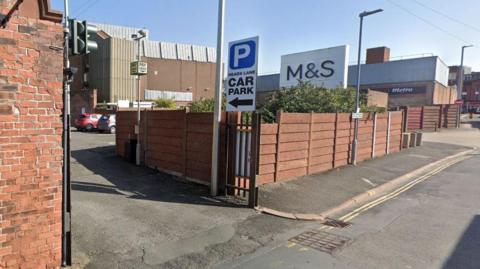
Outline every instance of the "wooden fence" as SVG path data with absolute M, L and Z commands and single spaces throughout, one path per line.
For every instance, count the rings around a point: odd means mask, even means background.
M 408 107 L 404 108 L 405 112 L 406 122 L 405 127 L 405 131 L 416 131 L 420 130 L 427 131 L 436 131 L 441 128 L 456 128 L 458 125 L 458 105 L 438 105 L 436 106 Z
M 325 171 L 338 167 L 344 166 L 350 163 L 352 148 L 354 125 L 350 114 L 303 113 L 278 113 L 276 124 L 262 124 L 260 134 L 259 176 L 257 178 L 257 185 L 288 180 L 297 177 Z M 392 112 L 384 114 L 367 114 L 360 121 L 359 132 L 358 162 L 400 151 L 401 147 L 403 116 L 403 112 Z
M 351 156 L 354 124 L 349 113 L 278 113 L 276 124 L 260 124 L 258 156 L 258 170 L 257 185 L 283 181 L 344 166 L 350 163 Z M 168 173 L 180 176 L 192 181 L 208 185 L 210 183 L 211 169 L 212 113 L 188 113 L 183 110 L 168 111 L 162 110 L 144 110 L 141 116 L 140 135 L 142 152 L 141 159 L 145 165 Z M 367 114 L 360 120 L 359 132 L 358 162 L 399 151 L 401 146 L 403 119 L 403 111 L 382 114 L 374 113 Z M 234 172 L 239 166 L 235 160 L 244 156 L 245 162 L 255 157 L 246 148 L 244 153 L 235 148 L 255 143 L 242 141 L 251 136 L 239 135 L 239 131 L 249 131 L 251 127 L 239 128 L 239 116 L 228 115 L 228 124 L 222 124 L 221 133 L 220 162 L 219 171 L 221 184 L 234 184 L 246 189 L 248 185 L 245 180 L 239 183 L 237 179 L 240 174 Z M 117 125 L 116 144 L 117 154 L 124 157 L 131 156 L 135 149 L 136 137 L 135 133 L 136 111 L 118 111 L 117 116 Z M 233 159 L 226 156 L 227 151 L 232 155 Z M 233 180 L 224 180 L 227 174 Z M 226 126 L 230 126 L 230 131 L 226 134 Z M 221 122 L 226 123 L 226 114 Z M 242 178 L 249 176 L 242 174 Z
M 204 184 L 209 184 L 211 177 L 211 168 L 213 124 L 213 113 L 188 113 L 184 110 L 143 110 L 141 114 L 140 136 L 142 153 L 141 154 L 141 160 L 146 166 L 154 168 L 167 173 L 183 177 L 189 180 Z M 136 112 L 132 111 L 118 111 L 116 120 L 117 124 L 116 144 L 117 154 L 124 157 L 131 155 L 131 144 L 136 142 L 135 128 L 136 120 Z M 222 165 L 220 165 L 220 173 L 224 170 Z M 222 155 L 223 157 L 223 147 L 221 147 Z

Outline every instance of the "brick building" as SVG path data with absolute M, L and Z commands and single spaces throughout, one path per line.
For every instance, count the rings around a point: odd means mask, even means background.
M 51 9 L 49 0 L 1 0 L 0 5 L 0 18 L 9 18 L 5 28 L 0 28 L 0 268 L 59 268 L 61 261 L 62 207 L 62 110 L 63 42 L 62 15 Z M 19 3 L 18 9 L 11 9 Z
M 462 98 L 464 102 L 464 108 L 468 109 L 473 108 L 480 108 L 480 72 L 472 72 L 472 68 L 465 66 L 464 69 L 464 81 L 462 94 Z M 456 86 L 458 79 L 460 66 L 450 66 L 449 85 Z
M 203 46 L 154 41 L 149 39 L 149 29 L 143 29 L 148 36 L 141 43 L 140 53 L 143 60 L 149 64 L 149 73 L 141 78 L 140 95 L 140 100 L 151 100 L 159 98 L 174 99 L 180 106 L 204 98 L 213 98 L 215 87 L 215 71 L 216 53 L 215 49 Z M 99 46 L 98 50 L 84 56 L 77 56 L 71 57 L 72 65 L 79 69 L 72 86 L 72 91 L 76 92 L 81 91 L 85 88 L 97 89 L 97 103 L 115 103 L 121 100 L 128 100 L 132 102 L 137 101 L 137 84 L 136 77 L 130 75 L 130 63 L 137 60 L 138 49 L 137 42 L 132 40 L 132 35 L 137 34 L 140 29 L 136 28 L 95 23 L 99 31 L 93 38 Z
M 452 104 L 456 99 L 456 91 L 448 86 L 448 67 L 438 56 L 434 56 L 394 60 L 390 60 L 390 48 L 384 47 L 367 49 L 365 64 L 361 64 L 361 89 L 365 91 L 368 90 L 383 92 L 388 94 L 388 103 L 389 107 L 407 106 L 416 106 L 446 104 Z M 260 76 L 258 82 L 259 101 L 265 99 L 266 94 L 280 88 L 280 74 L 274 74 L 266 76 Z M 348 86 L 354 88 L 357 83 L 357 65 L 353 65 L 348 67 Z

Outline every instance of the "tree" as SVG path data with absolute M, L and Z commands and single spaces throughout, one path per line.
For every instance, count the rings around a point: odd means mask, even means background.
M 191 112 L 213 112 L 215 107 L 215 102 L 214 98 L 203 98 L 199 100 L 192 102 L 189 107 Z M 225 111 L 226 107 L 226 97 L 224 96 L 223 98 L 222 111 Z
M 157 108 L 175 109 L 177 108 L 177 106 L 174 100 L 172 99 L 159 98 L 154 101 L 156 109 Z
M 290 88 L 284 88 L 274 92 L 271 98 L 264 105 L 259 108 L 262 117 L 265 122 L 274 122 L 276 117 L 277 112 L 281 110 L 285 112 L 298 113 L 308 113 L 312 112 L 319 113 L 350 113 L 355 111 L 355 90 L 349 88 L 345 89 L 341 88 L 333 89 L 328 89 L 314 86 L 313 84 L 306 82 L 301 82 L 298 86 Z M 362 94 L 360 99 L 361 103 L 362 111 L 366 111 L 366 95 Z M 370 111 L 376 111 L 376 108 L 369 108 Z

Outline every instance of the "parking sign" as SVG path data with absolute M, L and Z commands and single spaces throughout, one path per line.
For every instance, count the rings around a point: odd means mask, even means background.
M 246 39 L 232 42 L 229 45 L 229 52 L 228 75 L 225 86 L 227 97 L 227 111 L 255 111 L 256 107 L 256 87 L 258 68 L 258 37 L 254 37 Z

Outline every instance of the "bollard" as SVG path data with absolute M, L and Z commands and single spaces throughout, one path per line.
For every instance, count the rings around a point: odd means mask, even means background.
M 416 135 L 416 144 L 417 148 L 418 146 L 422 146 L 423 144 L 423 133 L 419 132 Z
M 410 142 L 410 146 L 411 148 L 416 147 L 416 144 L 417 134 L 418 133 L 414 132 L 412 134 L 411 132 Z
M 409 133 L 402 133 L 403 137 L 402 141 L 403 141 L 402 147 L 403 149 L 407 149 L 410 148 L 410 142 L 411 134 Z

